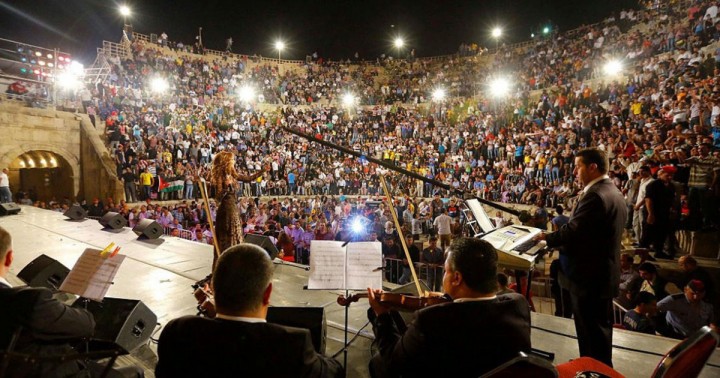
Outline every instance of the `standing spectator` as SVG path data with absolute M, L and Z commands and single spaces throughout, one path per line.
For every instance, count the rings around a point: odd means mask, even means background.
M 12 202 L 12 194 L 9 185 L 9 179 L 8 174 L 9 172 L 7 168 L 3 168 L 0 174 L 0 203 L 7 203 Z
M 452 218 L 448 216 L 446 208 L 442 208 L 439 216 L 434 219 L 433 225 L 436 229 L 441 243 L 441 247 L 443 251 L 449 246 L 452 232 L 451 223 Z
M 137 195 L 136 180 L 137 182 L 138 177 L 134 174 L 130 168 L 125 168 L 122 176 L 121 177 L 124 184 L 125 200 L 132 203 L 138 202 Z
M 410 268 L 410 264 L 414 264 L 420 262 L 420 252 L 418 248 L 413 241 L 413 236 L 410 234 L 405 234 L 406 240 L 405 242 L 411 259 L 409 262 L 403 251 L 401 260 L 403 267 L 403 271 L 398 283 L 402 285 L 412 281 L 412 274 Z
M 674 259 L 674 243 L 669 243 L 669 255 L 662 251 L 669 233 L 672 232 L 670 223 L 671 211 L 672 213 L 675 197 L 675 189 L 671 182 L 670 182 L 675 169 L 671 166 L 666 166 L 658 171 L 658 179 L 653 181 L 647 186 L 645 197 L 646 225 L 647 229 L 643 236 L 641 243 L 641 247 L 647 248 L 652 244 L 655 251 L 655 258 Z
M 442 264 L 444 264 L 445 258 L 444 251 L 437 246 L 437 237 L 431 236 L 429 240 L 429 246 L 423 250 L 420 258 L 420 262 L 427 265 L 428 285 L 433 290 L 442 286 Z
M 645 224 L 645 210 L 644 212 L 646 190 L 647 186 L 654 180 L 651 175 L 650 168 L 646 165 L 639 167 L 640 178 L 640 182 L 637 196 L 637 200 L 634 206 L 633 221 L 633 229 L 636 240 L 639 244 L 643 239 L 643 235 L 645 231 L 644 222 Z
M 689 162 L 693 164 L 690 171 L 690 177 L 688 182 L 689 192 L 690 221 L 691 227 L 698 228 L 711 226 L 717 222 L 717 195 L 711 191 L 717 189 L 720 182 L 720 161 L 717 157 L 709 155 L 711 145 L 707 143 L 703 143 L 699 149 L 700 155 L 689 159 Z
M 147 167 L 140 175 L 140 181 L 142 188 L 144 200 L 151 199 L 152 188 L 154 183 L 154 178 L 150 171 Z

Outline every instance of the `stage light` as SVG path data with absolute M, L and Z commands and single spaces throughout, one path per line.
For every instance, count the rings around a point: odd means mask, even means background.
M 612 76 L 620 74 L 622 71 L 623 67 L 622 63 L 618 60 L 610 60 L 605 64 L 603 69 L 606 74 L 607 75 Z
M 65 61 L 65 57 L 63 56 L 58 56 L 58 61 L 62 62 Z
M 42 56 L 42 53 L 38 51 L 34 53 L 36 54 L 35 55 L 38 57 Z
M 23 74 L 27 74 L 28 72 L 27 68 L 23 67 L 21 69 L 20 67 L 20 72 Z
M 543 34 L 548 34 L 550 32 L 550 28 L 547 26 L 543 28 Z
M 71 73 L 77 76 L 84 74 L 84 65 L 76 61 L 72 61 L 68 67 L 67 70 Z
M 394 46 L 398 49 L 400 49 L 404 47 L 405 43 L 404 39 L 401 37 L 397 37 L 394 41 Z
M 356 100 L 355 96 L 351 93 L 345 93 L 342 98 L 342 102 L 344 106 L 349 107 L 353 106 L 355 104 Z
M 61 72 L 57 77 L 56 83 L 63 89 L 73 90 L 80 87 L 81 83 L 77 76 L 69 72 Z
M 27 58 L 25 57 L 21 57 L 21 62 L 25 63 L 26 61 L 27 63 Z
M 432 96 L 433 101 L 439 102 L 444 100 L 446 96 L 446 93 L 444 89 L 442 88 L 438 88 L 433 91 Z
M 165 79 L 161 77 L 156 77 L 151 80 L 150 86 L 152 92 L 158 93 L 162 93 L 169 89 L 169 85 L 166 79 Z
M 365 228 L 364 224 L 361 219 L 357 218 L 356 218 L 352 221 L 351 226 L 351 231 L 355 234 L 361 234 L 365 232 Z
M 494 27 L 492 31 L 492 36 L 497 39 L 498 38 L 502 35 L 502 29 L 498 27 Z
M 53 55 L 51 54 L 47 54 L 47 58 L 49 59 L 53 59 Z
M 55 66 L 53 65 L 55 64 L 51 63 L 46 64 L 48 65 L 48 67 L 52 68 Z
M 33 73 L 37 75 L 41 74 L 40 73 L 40 70 L 36 69 L 32 71 L 34 72 Z
M 126 5 L 121 5 L 119 9 L 120 13 L 123 17 L 127 17 L 131 15 L 131 9 Z
M 535 34 L 533 33 L 531 33 L 531 38 L 534 38 L 535 36 Z
M 249 102 L 253 101 L 255 97 L 255 93 L 254 89 L 250 86 L 248 85 L 244 85 L 239 89 L 238 94 L 241 101 L 245 102 Z
M 506 96 L 510 90 L 510 82 L 506 78 L 500 77 L 496 78 L 489 83 L 489 87 L 491 95 L 498 98 Z
M 45 64 L 45 61 L 42 61 L 42 60 L 37 63 L 41 66 L 45 66 L 46 62 Z
M 35 59 L 31 59 L 30 62 L 32 64 L 37 64 L 37 61 Z

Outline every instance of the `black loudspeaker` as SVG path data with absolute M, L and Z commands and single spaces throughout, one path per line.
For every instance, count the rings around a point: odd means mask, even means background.
M 70 270 L 58 261 L 44 254 L 38 257 L 25 266 L 16 276 L 21 279 L 30 287 L 44 287 L 53 290 L 57 290 L 68 275 Z
M 17 214 L 20 212 L 21 208 L 15 203 L 10 202 L 12 203 L 4 203 L 0 204 L 0 216 L 12 215 Z
M 279 251 L 275 245 L 272 242 L 269 237 L 263 235 L 253 234 L 244 234 L 244 242 L 256 245 L 260 247 L 266 251 L 269 255 L 271 259 L 275 259 L 279 253 Z
M 157 324 L 157 317 L 142 301 L 127 299 L 105 297 L 102 302 L 80 299 L 75 301 L 72 306 L 76 308 L 85 308 L 93 314 L 96 324 L 94 336 L 89 349 L 96 350 L 108 349 L 108 345 L 118 347 L 123 351 L 129 353 L 149 340 Z
M 163 235 L 163 227 L 157 222 L 151 219 L 143 219 L 133 228 L 133 232 L 140 237 L 145 237 L 149 239 L 156 239 Z
M 79 205 L 73 205 L 72 207 L 67 210 L 64 214 L 64 216 L 71 219 L 72 220 L 82 220 L 86 218 L 87 216 L 87 211 Z
M 121 229 L 127 225 L 127 221 L 121 214 L 114 212 L 108 212 L 99 220 L 100 224 L 105 228 L 117 229 Z
M 326 336 L 326 321 L 323 307 L 269 307 L 266 318 L 267 322 L 287 326 L 308 329 L 310 332 L 313 345 L 315 349 L 318 353 L 324 354 L 325 350 Z

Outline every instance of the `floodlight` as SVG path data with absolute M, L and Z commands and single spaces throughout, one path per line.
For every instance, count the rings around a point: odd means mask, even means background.
M 342 100 L 344 106 L 349 107 L 354 105 L 356 100 L 355 96 L 351 93 L 347 93 L 343 95 Z
M 612 76 L 620 74 L 623 68 L 623 67 L 622 63 L 618 60 L 609 60 L 604 66 L 604 71 L 607 75 Z
M 238 93 L 239 95 L 240 100 L 244 102 L 248 102 L 252 101 L 255 97 L 255 93 L 254 89 L 250 86 L 249 85 L 245 85 L 240 88 Z
M 502 34 L 502 29 L 498 27 L 495 27 L 492 31 L 492 36 L 495 38 L 499 38 Z
M 151 80 L 150 86 L 152 92 L 158 93 L 162 93 L 169 89 L 169 85 L 166 79 L 165 79 L 161 77 L 156 77 Z
M 361 219 L 357 218 L 356 218 L 352 221 L 351 226 L 351 231 L 355 234 L 361 234 L 365 232 L 365 226 Z
M 490 92 L 492 96 L 497 97 L 503 97 L 509 93 L 510 87 L 510 82 L 506 78 L 500 77 L 491 81 L 489 85 Z
M 70 72 L 65 71 L 57 75 L 57 79 L 56 82 L 60 87 L 64 89 L 73 90 L 80 87 L 81 83 L 77 75 Z
M 72 61 L 68 67 L 67 70 L 74 75 L 79 76 L 83 74 L 84 72 L 84 65 L 76 61 Z
M 444 100 L 446 96 L 446 93 L 444 89 L 442 88 L 438 88 L 433 91 L 432 96 L 433 101 L 439 102 Z
M 550 32 L 550 28 L 547 26 L 546 25 L 543 29 L 543 34 L 548 34 Z
M 130 16 L 131 12 L 131 10 L 127 5 L 123 5 L 119 7 L 120 14 L 124 17 L 126 17 Z
M 397 37 L 394 41 L 394 46 L 399 49 L 403 47 L 404 47 L 405 42 L 403 38 L 399 37 Z
M 285 43 L 281 40 L 279 40 L 275 42 L 275 50 L 276 48 L 279 52 L 280 51 L 284 50 L 285 46 Z

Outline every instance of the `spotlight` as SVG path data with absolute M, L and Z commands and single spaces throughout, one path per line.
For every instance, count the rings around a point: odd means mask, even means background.
M 169 86 L 168 81 L 161 77 L 156 77 L 151 80 L 150 86 L 152 92 L 158 93 L 162 93 L 169 89 Z
M 498 27 L 495 27 L 492 31 L 492 36 L 495 38 L 499 38 L 502 34 L 502 29 Z
M 355 104 L 356 100 L 355 96 L 351 93 L 347 93 L 343 95 L 342 102 L 344 106 L 349 107 L 353 106 Z
M 394 40 L 394 46 L 398 49 L 404 47 L 405 42 L 403 38 L 399 37 Z
M 620 74 L 622 71 L 623 67 L 622 63 L 618 60 L 609 60 L 604 66 L 604 71 L 607 75 L 612 76 Z
M 508 80 L 504 78 L 500 77 L 493 80 L 489 84 L 491 95 L 495 97 L 503 97 L 507 95 L 510 90 L 510 84 Z
M 251 102 L 255 97 L 255 93 L 254 89 L 250 86 L 249 85 L 245 85 L 240 88 L 238 93 L 239 95 L 240 100 L 244 102 Z
M 77 76 L 69 72 L 61 72 L 57 77 L 56 83 L 62 87 L 62 88 L 72 90 L 78 88 L 81 84 Z
M 360 234 L 364 232 L 365 228 L 363 222 L 359 219 L 355 218 L 351 224 L 351 231 L 356 234 Z
M 432 97 L 433 101 L 439 102 L 444 100 L 446 96 L 446 93 L 444 89 L 442 88 L 436 88 L 432 94 Z

